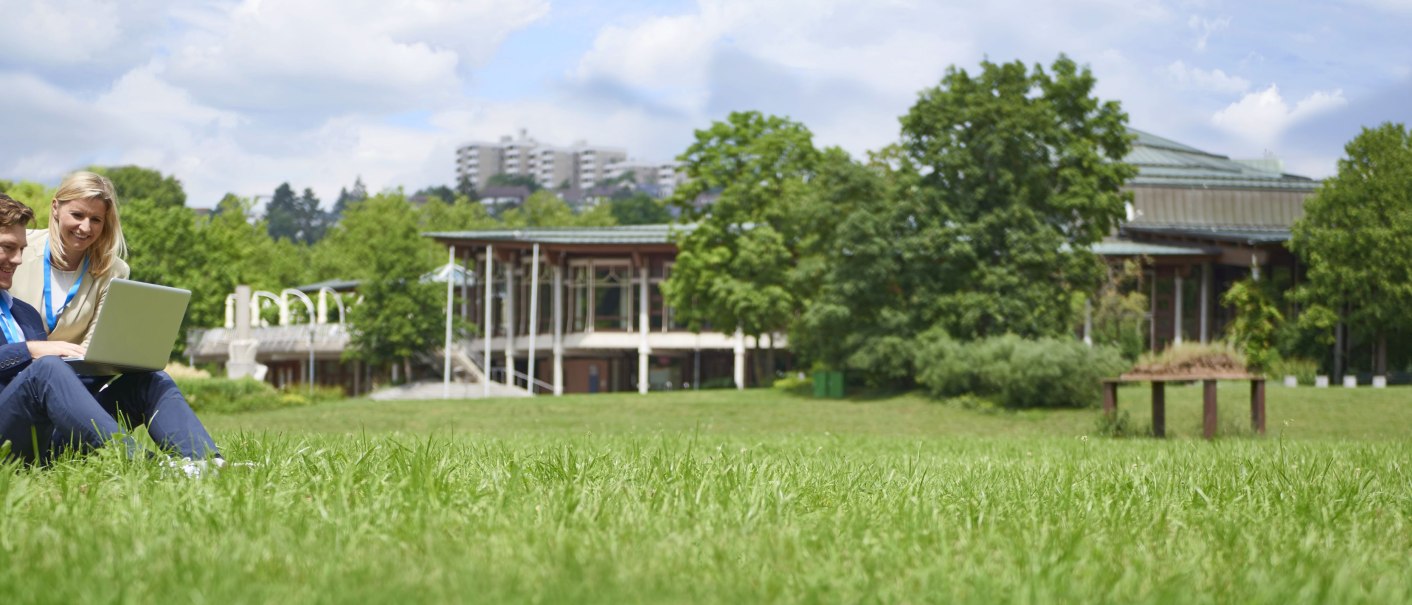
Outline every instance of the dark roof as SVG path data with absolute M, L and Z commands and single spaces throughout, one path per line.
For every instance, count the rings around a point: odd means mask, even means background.
M 1210 153 L 1161 137 L 1135 129 L 1129 129 L 1136 137 L 1132 149 L 1124 160 L 1138 168 L 1140 173 L 1127 183 L 1132 186 L 1156 186 L 1204 188 L 1275 189 L 1313 192 L 1320 182 L 1310 178 L 1273 171 L 1230 159 L 1226 156 Z
M 466 240 L 561 244 L 672 244 L 672 234 L 694 231 L 695 225 L 658 224 L 654 225 L 642 225 L 574 228 L 566 227 L 552 227 L 446 232 L 428 232 L 421 235 L 440 240 Z
M 1287 229 L 1264 229 L 1217 226 L 1208 227 L 1185 225 L 1129 225 L 1122 226 L 1121 231 L 1126 236 L 1134 235 L 1168 237 L 1190 239 L 1198 239 L 1216 242 L 1251 245 L 1283 244 L 1291 239 L 1291 231 Z
M 513 186 L 501 186 L 487 187 L 478 191 L 478 196 L 482 199 L 487 199 L 516 198 L 521 199 L 528 198 L 532 193 L 528 187 L 521 185 Z

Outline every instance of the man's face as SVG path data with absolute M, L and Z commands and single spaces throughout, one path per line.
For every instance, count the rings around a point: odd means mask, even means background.
M 8 290 L 12 285 L 15 272 L 21 262 L 23 251 L 27 245 L 26 231 L 23 225 L 12 225 L 7 227 L 0 227 L 0 290 Z

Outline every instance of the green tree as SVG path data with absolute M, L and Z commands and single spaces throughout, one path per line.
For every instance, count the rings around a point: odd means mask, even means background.
M 101 167 L 95 166 L 88 169 L 94 172 L 103 175 L 112 181 L 120 202 L 142 199 L 148 200 L 160 207 L 185 206 L 187 197 L 179 180 L 174 177 L 162 175 L 159 171 L 136 166 Z
M 270 238 L 265 224 L 252 218 L 253 201 L 227 194 L 208 219 L 198 224 L 200 236 L 209 256 L 205 274 L 209 281 L 214 282 L 213 291 L 220 293 L 222 303 L 224 295 L 234 291 L 235 285 L 246 284 L 258 289 L 276 291 L 314 281 L 308 269 L 310 252 L 307 247 L 284 240 L 277 241 Z
M 678 239 L 679 254 L 663 292 L 682 320 L 695 332 L 707 324 L 724 331 L 740 330 L 756 339 L 756 382 L 773 370 L 773 359 L 762 360 L 760 343 L 763 336 L 786 330 L 801 302 L 791 288 L 790 271 L 796 258 L 795 235 L 801 228 L 791 212 L 805 195 L 809 176 L 820 158 L 808 129 L 798 122 L 754 112 L 734 112 L 724 121 L 695 133 L 695 140 L 679 158 L 690 180 L 676 191 L 671 202 L 682 209 L 684 220 L 697 220 L 697 227 Z M 709 208 L 698 209 L 694 203 L 703 193 L 719 190 L 719 198 Z
M 447 231 L 491 229 L 501 226 L 500 222 L 490 216 L 484 205 L 476 201 L 463 197 L 457 197 L 452 200 L 445 200 L 433 195 L 418 211 L 418 221 L 421 229 L 425 231 Z
M 1338 162 L 1338 173 L 1325 181 L 1313 197 L 1305 202 L 1303 217 L 1293 225 L 1291 247 L 1309 269 L 1296 297 L 1309 305 L 1300 322 L 1326 330 L 1340 324 L 1373 335 L 1375 350 L 1374 373 L 1386 374 L 1388 332 L 1402 332 L 1409 328 L 1407 309 L 1412 308 L 1412 133 L 1402 124 L 1385 123 L 1375 128 L 1365 128 L 1345 146 L 1346 157 Z M 1336 360 L 1334 371 L 1336 378 L 1343 374 L 1343 365 Z
M 909 383 L 916 344 L 913 324 L 914 302 L 906 293 L 914 287 L 904 280 L 913 276 L 903 271 L 907 256 L 919 242 L 906 238 L 907 220 L 898 220 L 897 191 L 901 179 L 880 163 L 858 164 L 838 150 L 829 150 L 811 186 L 810 202 L 801 206 L 810 214 L 802 215 L 805 222 L 820 227 L 800 242 L 803 253 L 794 273 L 795 292 L 807 301 L 790 334 L 791 349 L 802 358 L 829 368 L 857 371 L 874 383 L 892 385 Z
M 368 193 L 367 189 L 360 176 L 357 176 L 351 190 L 342 188 L 331 212 L 332 214 L 330 223 L 337 222 L 350 204 L 358 202 L 368 198 Z
M 147 198 L 139 198 L 122 203 L 123 232 L 128 248 L 128 262 L 133 280 L 159 284 L 192 290 L 192 298 L 180 338 L 172 353 L 179 356 L 185 349 L 186 333 L 190 327 L 218 325 L 223 321 L 224 299 L 229 290 L 221 291 L 216 282 L 208 279 L 207 271 L 212 262 L 209 249 L 198 235 L 196 217 L 192 211 L 184 206 L 160 205 Z
M 1068 292 L 1095 292 L 1104 277 L 1103 266 L 1090 247 L 1112 231 L 1123 216 L 1126 194 L 1118 190 L 1137 170 L 1121 161 L 1131 147 L 1124 113 L 1116 101 L 1103 102 L 1091 95 L 1096 81 L 1089 70 L 1060 55 L 1048 72 L 1039 65 L 1028 71 L 1023 63 L 995 64 L 985 61 L 976 77 L 952 67 L 939 86 L 928 90 L 902 119 L 902 149 L 919 174 L 914 204 L 928 215 L 918 219 L 944 248 L 926 258 L 939 268 L 927 320 L 961 339 L 1009 333 L 1033 337 L 1066 334 L 1075 325 Z
M 35 221 L 35 228 L 42 228 L 47 226 L 51 208 L 51 204 L 56 188 L 48 187 L 42 184 L 28 181 L 21 181 L 14 183 L 7 181 L 0 181 L 0 190 L 34 210 L 36 216 Z
M 576 214 L 568 204 L 551 191 L 541 190 L 531 195 L 521 206 L 507 210 L 500 216 L 504 227 L 573 227 L 606 226 L 615 224 L 611 209 L 601 205 L 581 214 Z
M 875 154 L 870 169 L 874 176 L 855 172 L 852 208 L 843 205 L 818 296 L 804 315 L 808 325 L 831 340 L 812 350 L 827 365 L 860 371 L 876 383 L 904 384 L 913 379 L 914 345 L 919 335 L 936 330 L 962 341 L 1010 332 L 1027 338 L 1069 334 L 1077 320 L 1071 300 L 1073 292 L 1093 293 L 1103 281 L 1106 271 L 1090 247 L 1113 229 L 1124 212 L 1124 194 L 1118 189 L 1136 170 L 1120 161 L 1130 147 L 1125 115 L 1116 102 L 1103 102 L 1091 95 L 1095 82 L 1092 74 L 1061 55 L 1048 72 L 1042 67 L 984 62 L 976 77 L 953 66 L 937 87 L 925 90 L 902 120 L 902 141 Z
M 457 181 L 456 192 L 457 194 L 473 201 L 479 201 L 479 196 L 469 177 L 470 176 L 463 176 Z
M 413 196 L 415 198 L 424 198 L 428 200 L 435 198 L 448 203 L 455 202 L 457 195 L 453 189 L 444 185 L 438 186 L 426 187 L 416 192 Z
M 312 244 L 323 238 L 329 219 L 320 208 L 320 201 L 309 188 L 304 189 L 302 195 L 296 196 L 292 187 L 287 183 L 282 183 L 276 190 L 266 209 L 266 219 L 270 236 L 275 239 L 283 239 L 303 244 Z
M 1268 295 L 1254 279 L 1246 279 L 1233 284 L 1222 297 L 1222 303 L 1235 309 L 1234 320 L 1227 327 L 1227 331 L 1233 341 L 1242 348 L 1248 368 L 1256 372 L 1265 372 L 1277 356 L 1274 342 L 1277 331 L 1284 318 Z
M 522 186 L 528 189 L 531 193 L 539 191 L 541 187 L 536 179 L 530 175 L 503 173 L 498 173 L 489 177 L 486 182 L 486 187 L 511 187 Z
M 434 283 L 422 283 L 421 276 L 435 268 L 440 250 L 432 241 L 420 236 L 416 215 L 401 193 L 384 193 L 353 205 L 326 240 L 331 244 L 325 249 L 355 257 L 356 274 L 348 276 L 362 280 L 358 289 L 363 301 L 349 310 L 350 348 L 344 355 L 374 365 L 402 363 L 411 377 L 411 358 L 438 345 L 444 314 L 441 304 L 444 287 Z
M 671 216 L 665 205 L 646 194 L 638 192 L 622 198 L 614 198 L 610 204 L 611 212 L 617 223 L 623 225 L 661 224 L 670 222 Z
M 293 188 L 286 182 L 278 186 L 266 207 L 265 216 L 268 232 L 271 238 L 295 240 L 298 238 L 298 200 Z

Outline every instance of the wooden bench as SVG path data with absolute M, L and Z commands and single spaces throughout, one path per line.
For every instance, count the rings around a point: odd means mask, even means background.
M 1146 382 L 1151 383 L 1152 426 L 1154 437 L 1165 437 L 1165 385 L 1169 382 L 1203 382 L 1203 436 L 1207 439 L 1214 438 L 1217 428 L 1217 380 L 1249 380 L 1251 385 L 1250 398 L 1252 428 L 1260 435 L 1264 435 L 1266 430 L 1265 377 L 1247 374 L 1217 374 L 1172 376 L 1129 373 L 1116 378 L 1103 380 L 1103 413 L 1111 418 L 1116 418 L 1118 401 L 1117 393 L 1119 384 Z

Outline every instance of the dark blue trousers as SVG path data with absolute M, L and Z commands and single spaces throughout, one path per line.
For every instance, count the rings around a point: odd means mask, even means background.
M 193 458 L 219 455 L 215 444 L 171 379 L 165 372 L 128 374 L 118 377 L 95 395 L 70 367 L 57 357 L 41 357 L 18 374 L 0 393 L 0 438 L 11 443 L 11 455 L 29 462 L 43 462 L 66 447 L 82 451 L 99 447 L 118 436 L 131 448 L 136 448 L 135 442 L 123 434 L 117 419 L 120 415 L 133 426 L 147 425 L 149 434 L 160 447 Z

